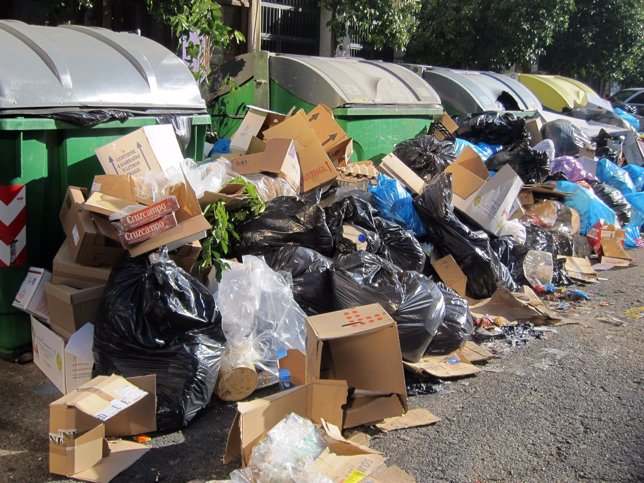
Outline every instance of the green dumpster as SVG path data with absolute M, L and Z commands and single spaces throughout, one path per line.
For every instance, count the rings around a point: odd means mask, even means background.
M 184 153 L 188 157 L 202 160 L 206 129 L 210 122 L 197 85 L 184 63 L 171 52 L 153 41 L 136 35 L 80 26 L 43 27 L 28 25 L 18 21 L 2 20 L 0 24 L 0 169 L 0 353 L 8 353 L 30 344 L 30 324 L 25 314 L 12 308 L 11 304 L 29 266 L 49 267 L 53 256 L 64 238 L 57 214 L 68 185 L 90 186 L 94 175 L 103 172 L 93 150 L 142 126 L 172 122 L 180 133 L 183 128 Z M 117 114 L 123 119 L 101 122 L 97 117 Z
M 324 104 L 331 108 L 337 121 L 354 141 L 354 160 L 378 159 L 391 151 L 397 143 L 427 132 L 433 122 L 441 116 L 443 111 L 438 95 L 421 77 L 396 64 L 352 58 L 328 58 L 258 52 L 239 56 L 221 66 L 215 76 L 222 81 L 209 98 L 208 103 L 214 129 L 223 138 L 230 137 L 239 125 L 249 104 L 287 113 L 293 106 L 309 111 L 317 104 Z

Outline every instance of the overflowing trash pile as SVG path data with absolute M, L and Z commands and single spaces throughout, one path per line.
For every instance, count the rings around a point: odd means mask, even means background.
M 212 401 L 239 401 L 224 460 L 243 466 L 231 474 L 231 482 L 305 481 L 322 483 L 344 481 L 415 481 L 400 468 L 386 466 L 384 455 L 342 437 L 341 430 L 366 425 L 389 430 L 437 422 L 435 416 L 408 411 L 407 396 L 438 391 L 443 381 L 478 374 L 481 363 L 544 333 L 561 319 L 559 308 L 586 295 L 571 285 L 598 282 L 597 271 L 630 265 L 629 249 L 642 246 L 644 168 L 628 162 L 608 134 L 592 140 L 570 122 L 520 118 L 510 113 L 481 113 L 454 120 L 445 114 L 431 132 L 401 143 L 378 162 L 352 161 L 352 141 L 322 104 L 310 112 L 275 113 L 252 108 L 233 137 L 200 163 L 184 159 L 170 124 L 144 127 L 95 151 L 106 174 L 96 176 L 91 187 L 70 187 L 59 216 L 67 238 L 54 259 L 52 272 L 32 267 L 14 303 L 31 314 L 35 361 L 64 395 L 50 407 L 50 471 L 77 478 L 108 481 L 149 449 L 143 444 L 111 439 L 106 453 L 103 438 L 183 428 Z M 63 346 L 62 376 L 54 376 L 45 346 Z M 253 400 L 253 392 L 270 386 L 271 395 Z M 156 411 L 144 411 L 156 398 Z

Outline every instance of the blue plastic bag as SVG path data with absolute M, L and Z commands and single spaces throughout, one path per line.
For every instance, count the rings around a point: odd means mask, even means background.
M 459 156 L 466 147 L 470 147 L 472 149 L 480 156 L 483 161 L 487 160 L 490 157 L 496 152 L 503 148 L 499 145 L 491 145 L 481 142 L 477 144 L 474 144 L 464 139 L 456 138 L 454 142 L 454 147 L 456 156 Z
M 614 163 L 607 159 L 602 158 L 598 161 L 597 170 L 597 178 L 601 181 L 619 190 L 623 194 L 632 193 L 636 191 L 629 174 Z
M 624 248 L 636 248 L 644 246 L 644 241 L 641 235 L 641 228 L 644 223 L 644 213 L 634 208 L 632 209 L 631 222 L 623 228 L 626 234 L 624 244 Z
M 637 192 L 644 190 L 644 167 L 633 165 L 625 165 L 622 169 L 627 172 Z
M 599 221 L 603 219 L 607 224 L 615 224 L 617 220 L 615 212 L 596 196 L 592 191 L 588 190 L 577 184 L 566 181 L 556 181 L 556 190 L 571 193 L 571 196 L 564 197 L 564 205 L 575 210 L 579 213 L 581 222 L 580 235 L 586 235 L 591 228 Z
M 377 179 L 377 186 L 373 187 L 369 185 L 369 190 L 372 194 L 374 203 L 384 218 L 393 221 L 400 223 L 407 230 L 411 230 L 418 236 L 422 236 L 426 234 L 425 229 L 413 205 L 413 200 L 411 196 L 398 181 L 380 173 Z
M 624 120 L 626 121 L 632 126 L 639 132 L 641 132 L 642 128 L 637 118 L 631 114 L 619 108 L 614 108 L 613 110 L 615 114 L 616 114 Z
M 639 193 L 632 193 L 624 195 L 624 196 L 634 210 L 641 211 L 639 212 L 644 213 L 644 192 Z

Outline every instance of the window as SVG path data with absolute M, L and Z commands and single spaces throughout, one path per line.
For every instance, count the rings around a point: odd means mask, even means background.
M 644 92 L 640 92 L 639 94 L 632 99 L 628 101 L 629 103 L 638 104 L 644 104 Z

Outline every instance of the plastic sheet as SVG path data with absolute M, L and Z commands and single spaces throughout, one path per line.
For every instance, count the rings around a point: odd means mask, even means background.
M 422 135 L 422 136 L 402 142 L 395 147 L 394 154 L 421 177 L 427 181 L 433 176 L 444 171 L 456 158 L 454 146 L 450 141 L 441 141 L 430 135 Z
M 465 139 L 473 143 L 483 142 L 488 144 L 497 145 L 504 145 L 513 144 L 519 141 L 528 139 L 529 135 L 525 129 L 525 120 L 516 116 L 511 113 L 485 112 L 477 114 L 469 114 L 460 124 L 456 133 L 457 137 Z
M 445 303 L 445 314 L 432 341 L 427 349 L 426 353 L 430 355 L 446 355 L 458 349 L 462 348 L 471 337 L 474 331 L 474 320 L 469 310 L 468 302 L 453 291 L 442 284 L 438 284 L 443 295 Z
M 233 171 L 230 162 L 224 158 L 220 158 L 214 161 L 197 164 L 191 159 L 183 159 L 182 166 L 183 173 L 196 195 L 198 199 L 202 198 L 205 192 L 209 192 L 216 193 L 236 175 Z
M 240 237 L 239 244 L 239 254 L 260 254 L 267 250 L 284 246 L 302 246 L 312 248 L 325 255 L 332 255 L 334 251 L 333 238 L 327 224 L 325 212 L 317 203 L 308 201 L 301 197 L 279 197 L 267 203 L 265 211 L 258 216 L 240 225 L 237 230 Z
M 373 198 L 373 202 L 384 218 L 400 223 L 405 229 L 413 231 L 417 236 L 422 237 L 425 233 L 424 227 L 413 205 L 413 199 L 409 193 L 398 181 L 380 173 L 377 178 L 377 186 L 369 186 L 369 190 L 372 194 Z
M 332 480 L 317 473 L 311 468 L 314 461 L 324 450 L 327 446 L 321 436 L 320 432 L 310 420 L 301 417 L 295 413 L 291 413 L 271 429 L 267 434 L 266 438 L 261 440 L 252 450 L 250 459 L 246 468 L 233 471 L 230 476 L 232 483 L 285 483 L 294 482 L 321 483 L 332 483 Z
M 637 192 L 628 173 L 612 162 L 607 159 L 599 159 L 597 167 L 597 178 L 601 181 L 619 190 L 623 194 L 627 194 Z
M 445 174 L 441 174 L 430 181 L 426 187 L 422 195 L 414 200 L 417 211 L 426 228 L 429 240 L 442 255 L 451 254 L 465 274 L 476 274 L 468 277 L 467 288 L 468 296 L 477 299 L 489 298 L 498 288 L 505 287 L 513 291 L 517 288 L 507 268 L 500 261 L 490 246 L 490 239 L 484 231 L 473 231 L 456 217 L 451 207 L 452 191 L 451 178 Z
M 644 188 L 644 167 L 633 165 L 626 165 L 621 168 L 627 172 L 630 178 L 636 192 L 641 192 Z
M 443 296 L 437 285 L 430 278 L 413 271 L 404 271 L 376 255 L 362 251 L 338 257 L 332 271 L 333 296 L 335 308 L 342 309 L 379 302 L 397 324 L 403 358 L 409 361 L 416 362 L 423 356 L 444 316 L 445 308 Z
M 308 315 L 312 315 L 333 311 L 332 299 L 328 295 L 331 291 L 331 276 L 330 271 L 333 261 L 312 249 L 303 247 L 282 247 L 264 253 L 264 257 L 268 265 L 275 271 L 282 271 L 290 273 L 293 281 L 293 295 L 295 300 Z
M 632 211 L 631 206 L 622 193 L 616 188 L 600 181 L 592 181 L 590 184 L 596 196 L 604 202 L 608 207 L 614 211 L 621 225 L 622 224 L 627 224 L 630 222 Z
M 392 262 L 404 270 L 422 271 L 425 263 L 426 257 L 419 242 L 413 235 L 398 224 L 387 220 L 379 216 L 379 212 L 368 203 L 355 197 L 348 197 L 325 209 L 327 223 L 335 241 L 336 251 L 340 253 L 349 253 L 358 249 L 356 242 L 346 237 L 346 225 L 350 226 L 363 237 L 366 244 L 365 248 L 368 252 L 376 254 Z
M 644 130 L 640 121 L 632 114 L 622 109 L 616 107 L 613 109 L 614 113 L 620 117 L 636 130 L 640 131 Z
M 537 151 L 531 148 L 526 140 L 522 140 L 496 153 L 487 160 L 485 164 L 489 170 L 497 171 L 507 164 L 514 170 L 524 183 L 530 184 L 543 183 L 550 173 L 550 161 L 546 153 Z
M 164 253 L 134 258 L 124 257 L 113 268 L 107 284 L 95 324 L 93 349 L 95 361 L 94 374 L 109 375 L 115 373 L 126 377 L 156 374 L 157 390 L 157 425 L 159 430 L 177 429 L 188 424 L 199 411 L 208 404 L 215 386 L 224 349 L 224 337 L 214 299 L 205 286 L 176 265 Z
M 579 154 L 580 150 L 587 146 L 591 145 L 590 139 L 577 127 L 567 120 L 559 119 L 547 123 L 543 126 L 542 131 L 544 138 L 552 140 L 555 146 L 555 153 L 556 157 L 567 156 L 575 156 Z
M 270 176 L 261 174 L 252 174 L 243 176 L 256 187 L 258 195 L 262 201 L 266 203 L 282 196 L 296 197 L 298 194 L 285 179 Z
M 580 224 L 580 234 L 585 235 L 601 218 L 609 224 L 613 224 L 617 221 L 615 212 L 602 201 L 592 192 L 577 184 L 565 181 L 556 181 L 556 190 L 571 193 L 573 195 L 564 197 L 564 204 L 569 207 L 574 209 L 579 213 L 581 221 Z
M 499 233 L 500 237 L 506 236 L 510 236 L 516 243 L 520 244 L 524 244 L 526 240 L 526 229 L 524 225 L 517 219 L 513 219 L 506 222 L 503 227 Z
M 257 369 L 272 374 L 275 383 L 278 379 L 277 354 L 280 349 L 297 349 L 305 354 L 305 314 L 294 300 L 289 276 L 287 280 L 281 273 L 273 271 L 260 257 L 245 256 L 242 263 L 231 263 L 229 269 L 223 271 L 216 298 L 217 306 L 221 314 L 221 325 L 227 341 L 225 361 L 233 367 L 246 364 L 254 364 Z
M 577 159 L 570 156 L 561 156 L 553 160 L 550 171 L 553 174 L 559 172 L 563 173 L 567 179 L 572 182 L 575 182 L 583 180 L 596 180 L 595 176 L 586 170 Z

